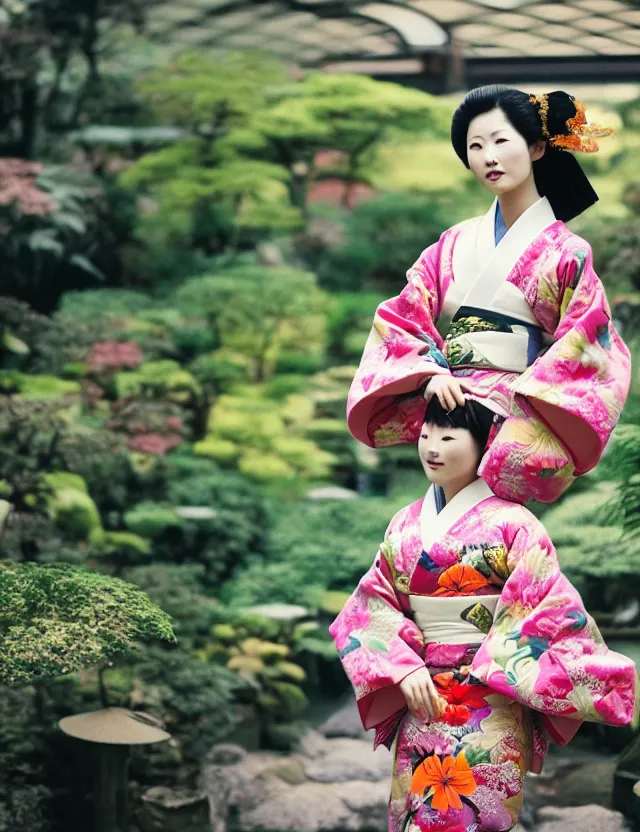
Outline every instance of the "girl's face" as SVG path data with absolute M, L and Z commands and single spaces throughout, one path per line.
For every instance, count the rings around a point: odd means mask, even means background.
M 498 107 L 477 116 L 470 123 L 467 134 L 467 150 L 469 166 L 480 183 L 496 196 L 513 191 L 533 177 L 533 163 L 543 156 L 547 144 L 541 140 L 530 148 L 524 138 L 511 124 L 502 110 Z
M 469 483 L 476 479 L 480 457 L 479 448 L 470 431 L 464 428 L 442 427 L 426 423 L 422 427 L 421 435 L 418 444 L 418 452 L 427 477 L 430 482 L 444 487 L 456 483 Z

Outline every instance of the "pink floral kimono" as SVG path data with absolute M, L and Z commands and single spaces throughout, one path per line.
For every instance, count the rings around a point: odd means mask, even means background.
M 350 392 L 347 411 L 349 428 L 356 439 L 375 447 L 417 441 L 424 413 L 423 392 L 430 376 L 453 373 L 465 392 L 496 412 L 496 430 L 479 472 L 498 496 L 521 502 L 531 499 L 552 503 L 576 477 L 595 467 L 625 402 L 630 382 L 630 354 L 613 326 L 604 290 L 593 268 L 590 246 L 555 218 L 547 198 L 542 198 L 526 211 L 495 246 L 494 229 L 496 202 L 486 216 L 472 219 L 445 232 L 437 243 L 428 248 L 408 272 L 408 284 L 400 295 L 381 304 Z
M 438 515 L 433 486 L 423 499 L 403 509 L 393 518 L 374 563 L 330 628 L 346 672 L 353 685 L 364 727 L 376 729 L 376 744 L 396 741 L 389 814 L 389 832 L 501 832 L 512 829 L 519 817 L 525 771 L 540 771 L 549 739 L 564 745 L 584 720 L 624 726 L 634 716 L 636 673 L 632 661 L 608 649 L 576 590 L 560 572 L 554 548 L 540 522 L 525 507 L 496 497 L 481 478 L 461 491 Z M 409 712 L 399 684 L 409 673 L 426 665 L 447 707 L 443 717 L 427 724 Z

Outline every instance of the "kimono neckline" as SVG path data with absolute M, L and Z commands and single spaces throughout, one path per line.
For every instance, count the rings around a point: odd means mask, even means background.
M 456 494 L 450 502 L 445 504 L 441 511 L 437 512 L 436 489 L 432 484 L 424 498 L 420 513 L 420 519 L 422 546 L 425 551 L 429 551 L 434 542 L 441 537 L 461 518 L 478 504 L 491 497 L 495 496 L 492 490 L 482 478 L 478 478 Z
M 521 257 L 542 233 L 558 221 L 547 198 L 542 196 L 526 210 L 506 232 L 496 245 L 495 225 L 498 202 L 496 198 L 487 213 L 466 226 L 456 240 L 452 257 L 453 279 L 461 288 L 459 305 L 491 309 L 497 294 L 516 266 Z

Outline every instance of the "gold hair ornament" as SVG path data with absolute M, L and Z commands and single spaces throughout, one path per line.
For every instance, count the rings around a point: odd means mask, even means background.
M 539 97 L 532 95 L 529 100 L 538 107 L 541 120 L 543 137 L 548 140 L 550 146 L 569 151 L 591 153 L 599 151 L 599 146 L 594 139 L 614 135 L 614 129 L 595 124 L 589 124 L 586 117 L 584 104 L 572 98 L 576 111 L 575 115 L 566 121 L 567 134 L 561 133 L 551 136 L 548 127 L 549 102 L 547 94 L 545 94 Z

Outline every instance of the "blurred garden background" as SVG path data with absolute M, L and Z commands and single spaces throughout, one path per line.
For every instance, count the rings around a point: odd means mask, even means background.
M 310 3 L 199 3 L 188 6 L 140 0 L 4 0 L 0 10 L 0 504 L 4 524 L 0 544 L 0 827 L 3 832 L 85 832 L 91 827 L 92 771 L 88 756 L 57 728 L 58 719 L 109 705 L 144 711 L 161 719 L 172 740 L 133 752 L 130 771 L 131 828 L 135 830 L 143 793 L 154 787 L 194 789 L 206 755 L 216 742 L 237 741 L 249 749 L 290 750 L 308 726 L 323 720 L 348 689 L 326 628 L 371 562 L 391 514 L 426 490 L 413 446 L 369 453 L 350 439 L 345 422 L 345 399 L 378 302 L 402 290 L 406 269 L 449 225 L 488 209 L 488 198 L 457 160 L 448 141 L 449 120 L 466 86 L 499 79 L 537 92 L 562 87 L 581 96 L 592 119 L 618 128 L 599 154 L 580 158 L 602 200 L 572 227 L 590 241 L 614 314 L 637 361 L 640 312 L 640 90 L 636 84 L 640 10 L 621 2 L 429 2 L 401 8 L 421 15 L 423 29 L 410 19 L 392 25 L 382 3 L 317 13 Z M 614 649 L 640 658 L 640 390 L 637 373 L 622 423 L 602 464 L 553 508 L 538 507 L 563 563 Z M 632 737 L 620 733 L 597 739 L 618 752 Z M 573 40 L 559 29 L 582 24 Z

